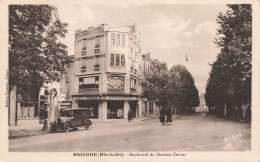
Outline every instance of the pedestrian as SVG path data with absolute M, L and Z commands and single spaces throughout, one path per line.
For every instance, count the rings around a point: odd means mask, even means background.
M 128 114 L 128 122 L 131 122 L 131 111 L 129 109 L 127 116 Z
M 172 114 L 170 108 L 167 112 L 167 124 L 170 125 L 171 125 L 172 119 Z
M 160 121 L 162 124 L 162 126 L 165 125 L 165 113 L 163 109 L 161 109 L 160 112 Z

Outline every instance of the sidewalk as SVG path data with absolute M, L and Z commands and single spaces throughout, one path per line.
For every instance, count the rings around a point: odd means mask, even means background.
M 44 134 L 50 132 L 47 130 L 42 132 L 43 124 L 39 124 L 39 119 L 27 119 L 25 120 L 18 120 L 17 125 L 18 126 L 9 126 L 9 139 L 21 137 L 31 136 L 36 135 Z
M 39 124 L 39 119 L 28 119 L 26 120 L 18 120 L 18 125 L 16 126 L 9 126 L 9 139 L 24 137 L 38 135 L 49 133 L 51 131 L 47 130 L 43 131 L 42 128 L 43 128 L 43 124 Z M 91 120 L 94 126 L 95 125 L 109 123 L 118 123 L 118 124 L 122 123 L 126 123 L 127 119 L 109 119 L 106 121 L 100 121 L 96 119 L 91 119 Z M 135 122 L 139 122 L 147 120 L 149 120 L 150 117 L 141 117 L 137 118 L 133 118 L 132 121 Z

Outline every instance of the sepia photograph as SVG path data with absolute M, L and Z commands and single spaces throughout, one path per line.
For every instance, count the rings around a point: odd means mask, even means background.
M 231 153 L 244 154 L 251 154 L 251 159 L 241 158 L 235 161 L 259 161 L 260 156 L 255 154 L 254 146 L 259 145 L 259 129 L 259 125 L 253 125 L 259 119 L 259 103 L 257 98 L 259 94 L 259 54 L 252 51 L 256 39 L 254 30 L 259 23 L 255 21 L 254 8 L 259 9 L 259 2 L 229 3 L 140 3 L 127 3 L 116 1 L 112 3 L 100 3 L 91 1 L 87 3 L 67 1 L 63 2 L 42 1 L 42 3 L 12 3 L 3 5 L 7 9 L 4 15 L 7 22 L 5 54 L 7 69 L 2 70 L 6 79 L 3 88 L 6 111 L 6 122 L 1 122 L 7 132 L 6 147 L 8 154 L 38 153 L 44 155 L 49 152 L 74 158 L 82 157 L 93 158 L 97 161 L 103 161 L 98 158 L 117 158 L 120 162 L 128 158 L 137 158 L 128 161 L 145 161 L 141 158 L 166 158 L 165 161 L 184 160 L 193 153 L 220 153 L 234 159 Z M 220 156 L 223 161 L 233 161 Z M 209 161 L 209 159 L 202 159 L 199 161 Z

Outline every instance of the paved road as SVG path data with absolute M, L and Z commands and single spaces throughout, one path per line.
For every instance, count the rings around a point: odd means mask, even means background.
M 251 129 L 250 124 L 242 123 L 220 119 L 209 116 L 194 115 L 192 116 L 183 116 L 179 119 L 174 121 L 171 126 L 162 126 L 158 119 L 153 119 L 149 120 L 128 122 L 124 120 L 119 120 L 118 122 L 106 123 L 97 123 L 92 126 L 90 130 L 86 130 L 82 128 L 77 131 L 72 131 L 68 133 L 50 133 L 41 135 L 26 137 L 11 139 L 9 141 L 9 147 L 10 151 L 35 152 L 66 152 L 89 151 L 105 152 L 134 151 L 216 151 L 220 151 L 224 150 L 229 151 L 237 151 L 250 150 L 251 146 Z M 232 144 L 224 142 L 225 138 L 228 140 L 233 140 Z

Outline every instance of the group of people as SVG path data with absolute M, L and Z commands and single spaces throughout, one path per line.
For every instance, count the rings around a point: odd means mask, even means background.
M 172 113 L 170 109 L 166 110 L 162 109 L 160 111 L 160 121 L 162 124 L 162 126 L 167 125 L 171 125 L 172 119 Z

